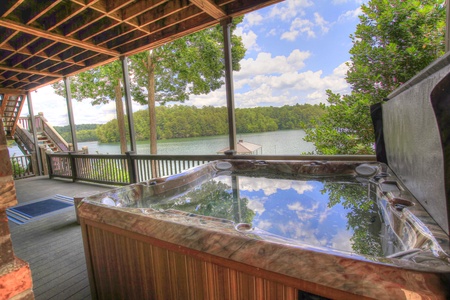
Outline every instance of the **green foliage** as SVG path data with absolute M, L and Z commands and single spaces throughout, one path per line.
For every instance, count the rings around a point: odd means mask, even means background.
M 329 107 L 322 106 L 327 112 L 318 120 L 312 120 L 313 127 L 305 129 L 307 135 L 304 140 L 314 143 L 320 154 L 328 155 L 343 154 L 361 155 L 373 152 L 373 132 L 371 128 L 371 120 L 368 112 L 370 104 L 370 97 L 362 93 L 354 93 L 342 97 L 338 94 L 334 94 L 327 90 Z
M 369 198 L 367 191 L 367 186 L 361 187 L 360 183 L 354 184 L 331 182 L 326 182 L 321 193 L 323 194 L 328 193 L 329 201 L 328 207 L 331 208 L 337 204 L 341 204 L 344 208 L 348 210 L 347 216 L 348 220 L 348 230 L 350 227 L 353 231 L 353 235 L 351 238 L 353 250 L 357 253 L 363 255 L 368 255 L 378 257 L 383 255 L 382 246 L 379 239 L 380 229 L 380 223 L 374 221 L 379 219 L 379 212 L 378 207 L 375 203 L 375 199 Z
M 92 105 L 104 104 L 115 100 L 115 87 L 122 77 L 121 65 L 120 61 L 113 61 L 114 62 L 80 73 L 75 76 L 70 77 L 70 85 L 72 97 L 78 101 L 82 101 L 86 99 L 90 100 Z M 63 80 L 52 85 L 56 94 L 65 97 L 65 89 Z
M 135 83 L 132 90 L 133 99 L 142 104 L 148 103 L 149 76 L 154 73 L 155 95 L 155 102 L 162 104 L 169 102 L 183 102 L 189 99 L 189 95 L 206 94 L 219 88 L 224 84 L 223 80 L 225 72 L 223 56 L 223 42 L 222 27 L 218 25 L 181 38 L 152 50 L 151 52 L 147 51 L 131 56 L 130 63 Z M 240 37 L 232 33 L 244 17 L 238 17 L 233 19 L 231 30 L 232 56 L 233 70 L 237 71 L 241 68 L 239 63 L 245 55 L 246 50 Z
M 27 168 L 22 166 L 17 160 L 17 159 L 12 158 L 10 161 L 12 166 L 13 176 L 20 176 L 27 172 Z
M 156 107 L 157 125 L 157 133 L 158 139 L 164 139 L 224 135 L 228 134 L 227 115 L 227 107 L 219 107 L 206 106 L 199 108 L 192 106 L 176 105 L 171 107 L 163 106 Z M 314 117 L 319 117 L 324 111 L 320 106 L 307 104 L 303 105 L 298 104 L 293 106 L 248 108 L 242 109 L 236 109 L 237 129 L 237 133 L 254 133 L 280 130 L 305 128 L 303 126 L 311 126 L 310 120 Z M 148 128 L 149 116 L 147 110 L 141 110 L 134 113 L 134 124 L 136 139 L 140 141 L 149 140 L 149 132 Z M 118 142 L 119 138 L 117 121 L 115 119 L 103 125 L 99 126 L 97 129 L 98 140 L 103 143 L 114 142 Z
M 92 165 L 89 174 L 94 178 L 100 178 L 105 181 L 112 182 L 129 182 L 129 174 L 127 170 L 126 166 L 112 160 L 100 159 L 92 161 Z
M 153 123 L 148 122 L 151 142 L 151 153 L 156 154 L 156 133 L 157 129 L 153 121 L 156 117 L 154 108 L 156 102 L 163 104 L 170 102 L 183 102 L 188 99 L 190 95 L 206 94 L 219 88 L 224 84 L 224 69 L 222 26 L 216 26 L 195 33 L 166 44 L 150 51 L 146 51 L 131 56 L 128 65 L 131 79 L 130 86 L 133 100 L 142 104 L 149 104 L 149 112 Z M 93 105 L 105 103 L 122 98 L 123 93 L 120 82 L 122 78 L 121 64 L 118 60 L 109 64 L 81 73 L 71 78 L 71 87 L 73 98 L 79 101 L 89 98 Z M 240 69 L 240 61 L 244 56 L 246 51 L 241 37 L 231 34 L 232 51 L 232 66 L 235 71 Z M 53 85 L 57 94 L 64 96 L 65 92 L 65 85 L 61 81 Z M 121 134 L 121 145 L 126 149 L 125 133 L 123 129 L 125 124 L 117 127 Z M 242 21 L 244 17 L 235 17 L 231 26 L 231 33 L 235 30 L 237 25 Z M 121 118 L 122 114 L 119 100 L 116 104 L 119 124 L 125 123 Z M 98 136 L 100 140 L 106 139 L 105 132 L 102 137 Z M 190 136 L 198 136 L 195 132 Z
M 7 147 L 11 147 L 17 145 L 17 143 L 13 140 L 6 140 L 7 144 Z
M 156 209 L 174 209 L 203 216 L 209 216 L 217 218 L 231 220 L 237 223 L 251 223 L 255 215 L 255 212 L 248 208 L 249 198 L 242 198 L 236 199 L 233 195 L 232 188 L 233 187 L 220 181 L 217 182 L 212 180 L 202 184 L 201 186 L 191 190 L 179 197 L 177 197 L 175 202 L 158 203 L 152 207 Z
M 81 125 L 76 125 L 76 130 L 77 138 L 78 142 L 97 141 L 98 139 L 96 129 L 101 125 L 97 124 L 79 124 Z M 64 126 L 54 126 L 54 129 L 67 141 L 71 140 L 71 137 L 70 126 L 68 125 Z
M 307 140 L 315 143 L 318 154 L 373 154 L 373 145 L 374 141 L 372 124 L 370 117 L 370 105 L 380 102 L 399 86 L 411 78 L 437 58 L 444 54 L 445 8 L 442 1 L 433 0 L 421 1 L 399 1 L 373 0 L 362 6 L 363 15 L 360 16 L 360 23 L 352 36 L 353 46 L 350 51 L 351 59 L 346 79 L 352 88 L 352 94 L 342 96 L 328 90 L 328 101 L 330 105 L 325 108 L 327 113 L 315 121 L 315 128 L 307 131 Z
M 119 142 L 120 140 L 119 128 L 118 124 L 117 119 L 113 119 L 105 124 L 98 127 L 96 130 L 97 137 L 99 142 L 103 143 L 114 142 Z

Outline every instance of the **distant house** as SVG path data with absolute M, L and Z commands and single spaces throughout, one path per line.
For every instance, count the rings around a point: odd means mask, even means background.
M 239 140 L 239 141 L 236 145 L 236 153 L 237 155 L 248 154 L 262 154 L 262 147 L 261 145 L 255 144 L 248 142 L 244 142 L 243 140 Z M 230 147 L 228 147 L 218 151 L 217 154 L 222 154 L 230 149 Z

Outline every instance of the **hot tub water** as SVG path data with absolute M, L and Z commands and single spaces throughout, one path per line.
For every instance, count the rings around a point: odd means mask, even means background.
M 230 175 L 219 175 L 168 199 L 163 199 L 156 197 L 145 198 L 140 205 L 157 210 L 177 210 L 202 216 L 208 216 L 232 221 L 237 224 L 242 223 L 251 224 L 251 228 L 261 234 L 265 232 L 279 237 L 290 243 L 298 243 L 367 255 L 386 256 L 393 253 L 382 253 L 382 238 L 381 229 L 383 222 L 377 206 L 376 195 L 370 191 L 372 183 L 367 181 L 359 182 L 355 176 L 346 176 L 336 180 L 331 177 L 303 178 L 297 178 L 284 174 L 239 175 L 238 171 Z M 390 251 L 400 251 L 404 249 L 391 248 Z

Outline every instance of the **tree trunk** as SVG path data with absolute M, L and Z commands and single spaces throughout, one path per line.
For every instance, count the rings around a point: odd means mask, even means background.
M 122 98 L 122 93 L 121 89 L 120 80 L 117 80 L 117 84 L 115 86 L 115 98 L 117 118 L 119 131 L 120 143 L 121 154 L 125 154 L 127 150 L 126 132 L 124 116 L 124 112 Z
M 153 57 L 152 55 L 153 53 L 151 49 L 148 53 L 147 67 L 148 81 L 148 88 L 147 86 L 148 94 L 148 102 L 150 134 L 150 154 L 157 154 L 157 131 L 156 133 L 157 128 L 156 124 L 155 91 L 155 85 L 154 72 Z M 152 160 L 151 165 L 151 169 L 152 177 L 155 178 L 159 177 L 159 169 L 156 160 Z
M 152 52 L 153 51 L 149 51 L 148 56 L 147 70 L 148 74 L 148 108 L 149 112 L 150 132 L 150 154 L 157 154 L 157 131 L 156 120 L 155 97 L 155 87 L 154 70 Z

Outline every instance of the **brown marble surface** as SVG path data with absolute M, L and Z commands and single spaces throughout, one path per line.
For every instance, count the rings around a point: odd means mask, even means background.
M 413 205 L 400 211 L 391 210 L 393 219 L 407 219 L 417 221 L 416 230 L 422 232 L 416 243 L 426 243 L 432 250 L 413 253 L 409 259 L 368 257 L 304 244 L 291 244 L 275 236 L 261 235 L 257 230 L 237 231 L 233 222 L 209 217 L 197 216 L 176 211 L 157 211 L 146 208 L 121 207 L 139 200 L 141 197 L 161 192 L 168 189 L 176 189 L 181 183 L 194 182 L 207 176 L 214 167 L 209 163 L 207 167 L 191 170 L 182 176 L 159 179 L 152 183 L 136 184 L 84 199 L 78 208 L 80 218 L 114 226 L 132 232 L 266 270 L 355 294 L 378 299 L 447 299 L 450 285 L 450 264 L 448 260 L 448 238 L 419 205 Z M 326 172 L 351 173 L 359 163 L 347 162 L 308 162 L 291 164 L 283 162 L 269 166 L 291 172 L 301 172 L 309 174 L 320 174 Z M 399 198 L 414 202 L 413 197 L 403 190 L 395 192 L 382 192 L 390 202 Z M 248 168 L 259 168 L 266 163 L 243 162 L 237 167 Z M 379 182 L 393 182 L 394 176 L 384 176 Z M 121 200 L 107 204 L 104 200 L 106 196 L 110 200 Z M 379 172 L 386 172 L 385 167 L 381 166 Z M 441 255 L 442 260 L 436 260 L 435 255 Z

